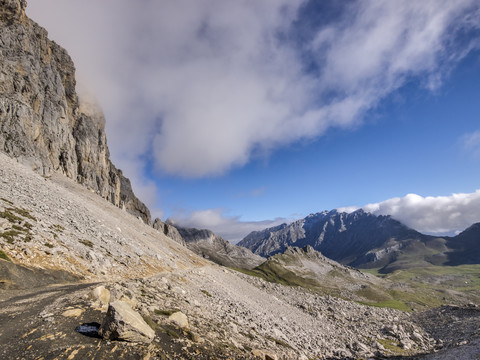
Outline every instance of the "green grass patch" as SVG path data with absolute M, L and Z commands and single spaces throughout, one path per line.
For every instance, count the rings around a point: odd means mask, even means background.
M 402 311 L 411 312 L 412 310 L 408 305 L 403 302 L 396 300 L 385 300 L 387 301 L 373 302 L 358 302 L 364 305 L 372 306 L 382 308 L 389 308 L 398 310 Z
M 180 338 L 180 334 L 175 331 L 176 330 L 170 329 L 166 329 L 166 331 L 167 335 L 171 337 L 171 338 L 178 339 Z
M 319 284 L 315 280 L 301 277 L 290 271 L 281 265 L 269 260 L 259 266 L 251 270 L 232 268 L 232 269 L 243 273 L 252 276 L 258 277 L 263 279 L 269 282 L 282 284 L 288 286 L 298 286 L 303 287 L 309 289 L 318 290 Z
M 0 212 L 0 217 L 3 218 L 7 219 L 10 223 L 20 223 L 24 220 L 23 219 L 13 213 L 10 209 L 7 209 L 2 212 Z
M 55 231 L 62 232 L 66 229 L 63 226 L 55 224 L 54 224 L 50 226 L 50 230 L 51 229 Z
M 46 246 L 46 247 L 51 249 L 54 248 L 54 245 L 50 243 L 47 242 L 43 244 Z
M 473 264 L 471 265 L 447 266 L 437 266 L 433 265 L 399 270 L 386 274 L 380 274 L 377 269 L 361 270 L 381 277 L 396 284 L 405 284 L 410 290 L 399 290 L 397 289 L 389 290 L 389 294 L 393 299 L 407 304 L 410 308 L 421 309 L 432 307 L 436 307 L 446 303 L 455 303 L 461 300 L 463 302 L 467 299 L 472 302 L 480 302 L 480 264 Z
M 8 257 L 4 251 L 0 250 L 0 259 L 6 260 L 7 261 L 11 261 L 9 257 Z
M 208 297 L 212 297 L 212 295 L 207 291 L 202 289 L 201 292 L 207 296 Z
M 31 220 L 36 221 L 36 218 L 32 216 L 28 210 L 20 208 L 15 207 L 13 208 L 8 208 L 7 210 L 14 212 L 19 215 L 25 218 L 29 218 Z
M 400 343 L 397 341 L 395 341 L 387 339 L 377 339 L 376 341 L 380 344 L 388 351 L 394 354 L 395 355 L 401 355 L 406 354 L 406 351 L 400 347 Z
M 80 239 L 79 242 L 79 243 L 83 244 L 83 245 L 88 247 L 93 248 L 94 244 L 89 240 L 84 239 Z
M 0 233 L 0 237 L 3 237 L 9 244 L 13 244 L 18 236 L 22 233 L 17 230 L 9 230 L 5 232 L 4 231 L 1 235 Z
M 239 332 L 240 334 L 249 339 L 253 341 L 254 339 L 255 341 L 255 336 L 250 333 Z
M 142 317 L 147 324 L 154 330 L 155 330 L 159 327 L 157 323 L 149 316 L 145 315 L 142 315 Z
M 157 315 L 168 316 L 173 315 L 171 314 L 181 311 L 178 309 L 171 309 L 167 310 L 157 309 L 153 312 Z

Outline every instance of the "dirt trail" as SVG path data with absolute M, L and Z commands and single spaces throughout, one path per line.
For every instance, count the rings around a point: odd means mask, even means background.
M 86 302 L 86 295 L 96 284 L 81 284 L 60 285 L 37 289 L 2 292 L 2 298 L 9 297 L 0 303 L 0 359 L 7 359 L 85 359 L 106 359 L 110 358 L 137 359 L 142 357 L 142 349 L 134 349 L 125 344 L 115 344 L 101 341 L 97 338 L 88 337 L 76 332 L 75 328 L 83 323 L 97 322 L 102 319 L 102 315 L 99 311 L 91 309 Z M 69 308 L 77 308 L 85 310 L 80 317 L 65 317 L 57 313 Z

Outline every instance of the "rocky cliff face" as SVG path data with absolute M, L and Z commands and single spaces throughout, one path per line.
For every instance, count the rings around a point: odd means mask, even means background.
M 104 126 L 105 121 L 101 111 L 81 103 L 75 89 L 75 66 L 66 51 L 48 38 L 47 31 L 25 16 L 26 0 L 0 0 L 0 150 L 37 170 L 43 175 L 47 176 L 54 172 L 60 172 L 91 189 L 110 202 L 140 218 L 147 223 L 151 223 L 149 210 L 133 193 L 130 182 L 110 161 Z
M 180 244 L 184 246 L 186 245 L 185 241 L 181 235 L 180 234 L 176 227 L 168 223 L 163 222 L 158 218 L 156 218 L 153 223 L 153 228 L 161 232 L 168 237 Z
M 178 231 L 186 243 L 186 246 L 192 251 L 201 256 L 224 266 L 245 269 L 251 269 L 259 265 L 265 261 L 265 259 L 258 255 L 254 254 L 249 250 L 245 248 L 231 244 L 230 242 L 214 234 L 212 231 L 204 229 L 184 228 L 179 227 Z

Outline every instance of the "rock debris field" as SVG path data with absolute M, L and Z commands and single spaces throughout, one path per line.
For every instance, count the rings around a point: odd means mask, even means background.
M 427 352 L 426 359 L 449 359 L 456 355 L 458 359 L 479 359 L 479 309 L 472 304 L 470 308 L 446 307 L 419 314 L 411 314 L 390 309 L 370 307 L 298 288 L 271 283 L 219 266 L 199 257 L 133 216 L 112 205 L 91 191 L 60 175 L 45 178 L 0 153 L 0 243 L 2 272 L 0 298 L 0 358 L 119 359 L 369 359 L 420 358 Z M 111 331 L 101 330 L 110 308 L 119 303 L 140 316 L 153 332 L 144 339 L 135 336 L 133 342 L 111 337 Z M 443 333 L 437 329 L 447 323 L 457 326 Z M 460 338 L 451 337 L 452 333 L 462 334 Z

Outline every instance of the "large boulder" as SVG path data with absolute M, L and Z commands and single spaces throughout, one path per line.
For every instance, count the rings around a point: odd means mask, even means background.
M 155 332 L 144 320 L 141 315 L 132 309 L 129 304 L 123 301 L 116 301 L 111 303 L 110 304 L 105 319 L 104 319 L 99 331 L 99 335 L 108 340 L 117 340 L 142 343 L 151 343 L 155 336 Z

